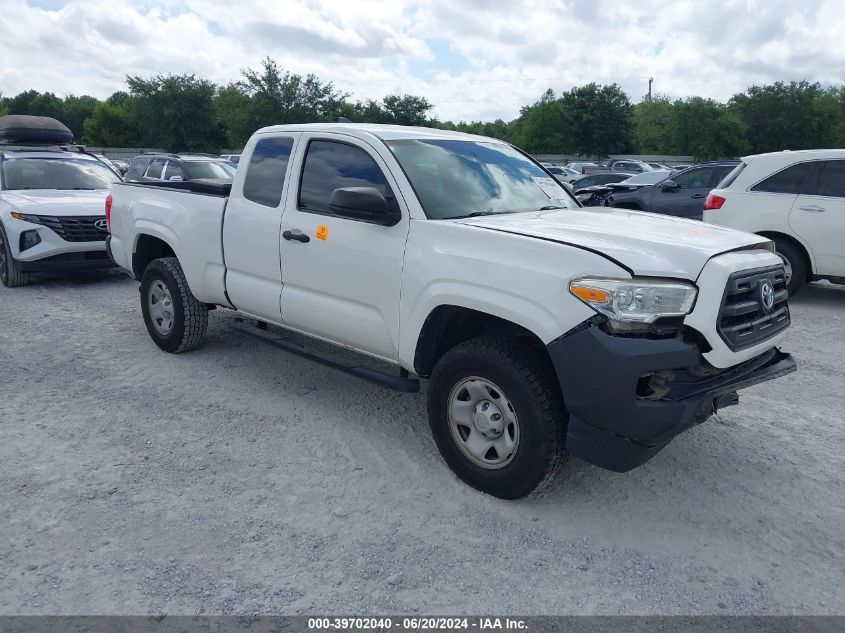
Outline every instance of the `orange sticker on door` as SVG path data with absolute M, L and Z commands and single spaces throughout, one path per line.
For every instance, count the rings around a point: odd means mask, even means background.
M 329 231 L 328 226 L 324 225 L 317 225 L 315 235 L 317 239 L 324 241 L 328 239 Z

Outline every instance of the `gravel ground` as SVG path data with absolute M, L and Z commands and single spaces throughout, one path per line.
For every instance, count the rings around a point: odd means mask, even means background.
M 208 343 L 197 352 L 176 356 L 160 352 L 148 338 L 139 312 L 137 284 L 114 271 L 76 279 L 43 279 L 23 289 L 0 288 L 0 359 L 3 369 L 0 409 L 0 614 L 442 613 L 583 614 L 845 614 L 845 424 L 845 336 L 845 288 L 815 283 L 793 302 L 793 326 L 784 347 L 800 360 L 799 373 L 744 391 L 741 403 L 678 438 L 651 462 L 627 474 L 613 474 L 572 459 L 549 491 L 525 501 L 505 502 L 474 491 L 457 480 L 439 458 L 426 423 L 423 396 L 396 394 L 277 351 L 230 330 L 234 314 L 220 309 L 211 313 Z

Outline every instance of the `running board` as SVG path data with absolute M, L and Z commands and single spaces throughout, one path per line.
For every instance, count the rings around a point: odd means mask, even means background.
M 295 355 L 339 371 L 387 388 L 406 393 L 414 393 L 419 391 L 419 379 L 408 377 L 406 370 L 399 370 L 403 375 L 395 376 L 370 368 L 362 366 L 348 366 L 320 355 L 309 352 L 301 345 L 290 341 L 267 330 L 265 323 L 259 321 L 257 326 L 250 325 L 240 318 L 236 318 L 232 328 L 263 342 Z

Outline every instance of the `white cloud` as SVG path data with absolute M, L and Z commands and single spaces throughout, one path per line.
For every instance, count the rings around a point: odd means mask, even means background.
M 698 94 L 723 100 L 753 83 L 798 79 L 835 83 L 845 82 L 845 19 L 838 0 L 797 3 L 791 0 L 702 2 L 690 0 L 513 0 L 508 2 L 497 0 L 418 0 L 411 2 L 376 0 L 240 0 L 184 0 L 180 3 L 151 0 L 73 0 L 50 12 L 18 0 L 7 0 L 0 28 L 0 90 L 7 96 L 29 88 L 102 97 L 124 87 L 124 75 L 192 72 L 220 83 L 238 79 L 241 67 L 256 67 L 266 54 L 293 72 L 313 73 L 360 98 L 376 98 L 399 91 L 427 96 L 442 119 L 511 118 L 549 87 L 559 91 L 590 81 L 619 83 L 635 101 L 647 91 L 647 77 L 655 77 L 654 91 L 675 96 Z

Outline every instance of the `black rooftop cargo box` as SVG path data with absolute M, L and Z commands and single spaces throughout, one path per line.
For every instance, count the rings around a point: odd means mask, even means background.
M 66 126 L 54 118 L 28 115 L 8 115 L 0 117 L 0 144 L 65 144 L 73 142 L 73 134 Z

